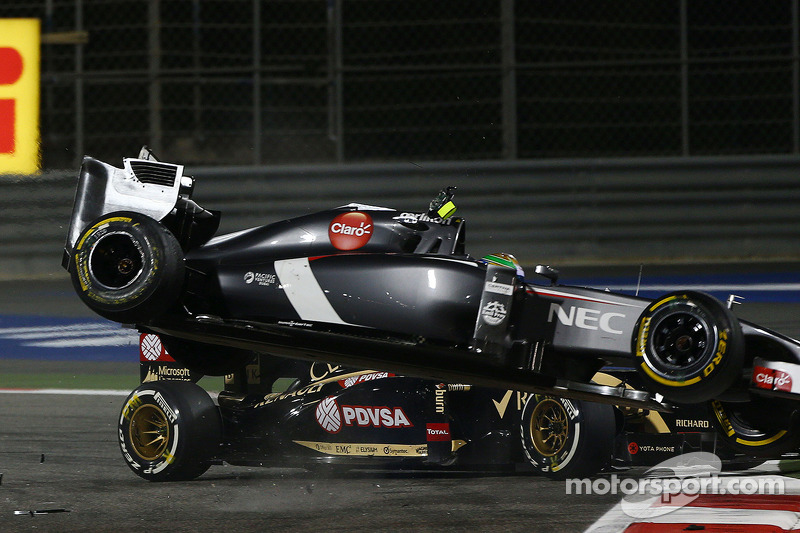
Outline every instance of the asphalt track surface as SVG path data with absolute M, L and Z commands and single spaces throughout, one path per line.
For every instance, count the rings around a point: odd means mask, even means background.
M 124 398 L 118 395 L 32 394 L 0 394 L 0 531 L 254 531 L 277 530 L 333 531 L 580 531 L 590 526 L 620 499 L 613 495 L 566 495 L 565 484 L 535 476 L 492 472 L 462 472 L 309 471 L 297 469 L 253 468 L 218 465 L 194 482 L 150 483 L 135 476 L 121 459 L 116 436 L 116 421 Z M 0 314 L 49 316 L 78 318 L 92 315 L 79 304 L 63 278 L 30 283 L 0 282 Z M 800 332 L 800 316 L 794 301 L 769 302 L 756 300 L 736 310 L 740 316 L 797 337 Z M 51 363 L 38 360 L 1 360 L 0 370 L 28 368 L 34 372 Z M 739 267 L 738 272 L 800 271 L 793 268 L 760 265 Z M 131 372 L 131 366 L 121 365 L 120 371 Z M 68 372 L 63 361 L 54 365 Z

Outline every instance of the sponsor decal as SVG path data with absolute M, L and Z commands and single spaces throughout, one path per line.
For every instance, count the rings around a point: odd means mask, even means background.
M 636 455 L 639 451 L 639 447 L 637 443 L 635 442 L 630 442 L 628 445 L 628 450 L 631 455 Z
M 570 306 L 566 309 L 557 303 L 551 303 L 548 318 L 548 322 L 552 322 L 557 318 L 560 323 L 566 326 L 575 327 L 588 330 L 601 330 L 608 333 L 620 335 L 624 333 L 623 330 L 616 329 L 612 323 L 612 320 L 619 319 L 624 319 L 627 315 L 612 312 L 604 313 L 598 310 L 575 306 Z
M 497 301 L 491 301 L 484 306 L 481 312 L 481 314 L 485 323 L 491 326 L 496 326 L 500 324 L 505 320 L 507 313 L 505 306 L 501 303 Z
M 571 420 L 573 420 L 577 418 L 580 412 L 576 409 L 571 400 L 564 398 L 563 397 L 560 401 L 568 414 Z
M 415 224 L 419 222 L 429 222 L 435 224 L 443 225 L 447 226 L 452 224 L 453 220 L 452 218 L 443 219 L 440 217 L 431 217 L 424 213 L 414 213 L 404 212 L 393 218 L 400 222 L 408 224 Z
M 338 433 L 343 426 L 369 428 L 397 428 L 414 427 L 401 407 L 385 407 L 344 405 L 340 407 L 334 397 L 329 396 L 322 400 L 318 405 L 315 412 L 315 416 L 318 423 L 327 433 Z
M 307 322 L 300 322 L 291 320 L 289 321 L 278 321 L 277 324 L 285 326 L 294 327 L 312 328 L 314 324 Z
M 355 376 L 351 376 L 344 379 L 340 379 L 338 382 L 342 388 L 348 388 L 358 384 L 376 380 L 395 376 L 395 374 L 384 372 L 373 372 Z
M 512 295 L 513 291 L 513 285 L 494 282 L 487 281 L 485 284 L 484 291 L 504 295 Z
M 145 362 L 153 362 L 157 361 L 168 362 L 174 362 L 174 360 L 168 353 L 159 336 L 155 334 L 144 334 L 140 334 L 139 342 L 140 350 L 140 361 Z
M 426 428 L 427 442 L 433 442 L 448 441 L 451 439 L 449 423 L 427 423 Z
M 309 441 L 301 441 L 295 440 L 294 443 L 327 455 L 338 455 L 361 456 L 381 456 L 386 457 L 399 455 L 413 457 L 422 457 L 427 456 L 427 445 L 423 444 L 413 444 L 409 445 L 395 444 L 361 443 L 336 443 Z
M 756 387 L 769 390 L 775 390 L 788 392 L 792 392 L 792 379 L 790 374 L 786 372 L 761 366 L 754 366 L 752 380 Z
M 359 249 L 368 243 L 373 233 L 374 228 L 372 218 L 366 213 L 358 211 L 343 213 L 334 218 L 329 226 L 328 233 L 331 244 L 337 249 L 345 251 Z
M 180 381 L 195 381 L 203 375 L 195 375 L 187 368 L 181 366 L 176 363 L 154 364 L 156 363 L 145 363 L 146 371 L 141 380 L 143 382 L 149 382 L 165 380 Z
M 710 424 L 708 420 L 686 419 L 675 419 L 675 426 L 679 428 L 703 428 L 707 429 L 710 428 Z
M 435 390 L 435 412 L 438 414 L 445 414 L 446 407 L 445 400 L 446 389 L 438 387 Z
M 254 272 L 248 271 L 244 276 L 244 282 L 247 284 L 251 284 L 255 283 L 262 286 L 268 286 L 272 285 L 276 283 L 277 278 L 276 274 Z
M 318 423 L 323 429 L 329 433 L 338 433 L 341 429 L 342 425 L 342 421 L 338 406 L 334 397 L 327 397 L 319 403 L 316 409 L 315 416 Z
M 315 383 L 301 388 L 295 391 L 284 393 L 272 393 L 265 395 L 263 400 L 254 406 L 254 408 L 258 408 L 279 401 L 291 398 L 295 398 L 304 396 L 307 394 L 319 392 L 322 388 L 324 384 L 322 383 Z
M 332 365 L 328 363 L 313 362 L 309 370 L 309 376 L 312 381 L 316 381 L 321 380 L 325 378 L 330 374 L 342 368 L 338 365 Z
M 33 174 L 39 171 L 40 157 L 39 110 L 40 104 L 40 21 L 36 19 L 17 19 L 0 19 L 0 173 Z
M 171 422 L 175 423 L 177 419 L 177 415 L 175 413 L 167 403 L 162 396 L 160 392 L 155 392 L 154 399 L 159 406 L 160 406 L 164 413 Z
M 343 421 L 345 425 L 350 426 L 384 428 L 393 428 L 414 427 L 410 421 L 401 407 L 396 407 L 392 408 L 386 407 L 358 406 L 353 406 L 343 405 L 341 409 Z
M 648 453 L 675 453 L 675 446 L 664 446 L 642 445 L 637 446 L 637 452 Z M 629 447 L 630 450 L 630 444 Z

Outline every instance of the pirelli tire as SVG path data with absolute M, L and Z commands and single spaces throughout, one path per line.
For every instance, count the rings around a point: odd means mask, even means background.
M 524 454 L 536 471 L 552 479 L 582 478 L 595 475 L 608 466 L 612 460 L 614 441 L 616 434 L 616 418 L 613 406 L 609 405 L 535 394 L 529 396 L 521 414 L 520 433 Z
M 222 435 L 222 424 L 219 411 L 207 392 L 194 383 L 185 381 L 157 381 L 142 384 L 130 394 L 123 406 L 118 423 L 118 437 L 123 458 L 134 473 L 148 481 L 178 481 L 195 479 L 208 470 L 214 457 L 218 453 Z
M 681 403 L 702 403 L 718 396 L 741 379 L 744 351 L 744 341 L 739 321 L 720 301 L 705 293 L 689 291 L 683 291 L 666 295 L 654 301 L 644 310 L 635 327 L 632 341 L 635 364 L 638 372 L 648 389 L 661 394 L 669 400 Z
M 98 218 L 89 224 L 77 240 L 72 255 L 71 279 L 75 290 L 87 306 L 100 315 L 116 322 L 127 323 L 143 322 L 157 317 L 175 304 L 180 294 L 184 280 L 184 261 L 182 249 L 173 234 L 157 221 L 140 213 L 121 211 L 110 213 Z
M 793 405 L 772 399 L 754 398 L 753 401 L 741 403 L 725 402 L 714 400 L 709 402 L 712 421 L 719 436 L 727 446 L 737 452 L 760 458 L 774 458 L 786 453 L 800 451 L 800 421 Z

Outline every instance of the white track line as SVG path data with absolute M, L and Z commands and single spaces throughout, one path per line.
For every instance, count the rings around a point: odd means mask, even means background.
M 79 395 L 102 396 L 127 396 L 131 392 L 126 390 L 100 389 L 4 389 L 0 388 L 0 394 L 34 394 L 57 395 Z

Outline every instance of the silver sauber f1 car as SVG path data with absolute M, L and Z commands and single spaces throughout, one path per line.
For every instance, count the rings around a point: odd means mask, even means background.
M 800 442 L 794 387 L 800 387 L 800 342 L 736 318 L 726 305 L 703 292 L 677 291 L 653 300 L 588 288 L 558 285 L 558 271 L 542 264 L 534 267 L 534 277 L 526 279 L 519 263 L 508 253 L 475 258 L 466 252 L 464 219 L 454 216 L 453 187 L 444 188 L 423 212 L 353 204 L 216 237 L 221 214 L 203 208 L 191 199 L 195 181 L 178 165 L 158 161 L 144 148 L 137 159 L 124 159 L 121 169 L 86 156 L 82 165 L 62 263 L 82 301 L 101 316 L 159 336 L 171 356 L 191 370 L 206 375 L 228 375 L 241 371 L 259 354 L 372 369 L 435 380 L 652 410 L 669 410 L 672 404 L 709 403 L 722 438 L 745 453 L 770 455 L 797 447 Z M 596 372 L 609 364 L 635 368 L 640 387 L 593 383 Z

